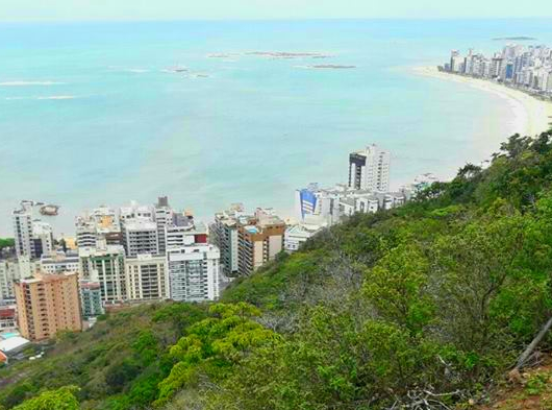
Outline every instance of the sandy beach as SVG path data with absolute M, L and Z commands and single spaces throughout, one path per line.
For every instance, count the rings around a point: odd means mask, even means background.
M 552 103 L 544 101 L 518 90 L 512 89 L 497 83 L 486 80 L 467 77 L 441 72 L 435 67 L 415 67 L 412 71 L 416 74 L 448 81 L 452 81 L 495 94 L 507 100 L 511 104 L 515 111 L 516 115 L 513 132 L 533 136 L 538 134 L 551 128 L 552 118 Z

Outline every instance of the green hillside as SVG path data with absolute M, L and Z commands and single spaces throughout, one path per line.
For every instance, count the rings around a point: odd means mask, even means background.
M 80 335 L 64 335 L 44 360 L 19 364 L 0 372 L 0 402 L 5 408 L 38 409 L 47 400 L 75 395 L 81 409 L 184 409 L 297 410 L 400 409 L 425 401 L 432 410 L 477 403 L 497 383 L 552 314 L 552 131 L 534 139 L 512 136 L 493 157 L 488 170 L 466 164 L 451 183 L 438 183 L 421 193 L 417 200 L 399 209 L 372 215 L 357 215 L 308 242 L 298 253 L 282 257 L 256 274 L 238 281 L 225 291 L 221 303 L 209 305 L 166 304 L 140 307 L 107 317 L 91 330 Z M 541 349 L 551 348 L 550 337 L 542 342 Z

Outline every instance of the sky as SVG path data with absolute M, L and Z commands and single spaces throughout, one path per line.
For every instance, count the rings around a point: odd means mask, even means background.
M 522 1 L 500 0 L 464 0 L 460 1 L 440 0 L 0 0 L 0 22 L 35 21 L 127 20 L 243 19 L 371 18 L 471 18 L 552 17 L 552 7 L 549 0 L 530 0 Z

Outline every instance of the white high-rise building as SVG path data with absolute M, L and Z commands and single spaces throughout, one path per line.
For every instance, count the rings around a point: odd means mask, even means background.
M 362 151 L 351 153 L 349 159 L 349 188 L 357 190 L 366 190 L 384 192 L 389 191 L 390 185 L 390 152 L 385 150 L 380 149 L 377 145 L 373 144 Z
M 159 197 L 158 202 L 155 207 L 155 221 L 157 225 L 157 231 L 159 247 L 159 254 L 165 254 L 166 250 L 166 240 L 165 236 L 166 228 L 171 225 L 173 218 L 174 212 L 170 206 L 167 197 Z
M 211 300 L 216 300 L 219 296 L 220 266 L 220 254 L 219 250 L 216 246 L 207 244 L 198 244 L 169 250 L 167 254 L 171 299 L 178 301 L 197 302 Z
M 22 201 L 20 209 L 15 210 L 12 215 L 16 254 L 18 259 L 25 258 L 31 261 L 40 258 L 43 253 L 50 253 L 53 249 L 53 231 L 51 225 L 33 217 L 33 208 L 37 205 L 33 202 L 29 201 Z
M 170 298 L 170 287 L 167 269 L 167 261 L 164 255 L 157 256 L 147 255 L 138 255 L 135 257 L 126 258 L 125 263 L 126 297 L 129 300 L 161 300 Z
M 23 201 L 20 209 L 14 210 L 12 217 L 16 252 L 17 258 L 26 257 L 30 259 L 34 257 L 33 252 L 33 226 L 32 203 Z
M 136 201 L 131 201 L 130 205 L 121 207 L 119 211 L 119 218 L 121 222 L 122 222 L 128 219 L 139 218 L 144 218 L 153 221 L 155 217 L 155 210 L 153 206 L 147 205 L 139 205 Z
M 47 223 L 39 221 L 33 221 L 33 237 L 32 241 L 34 250 L 33 251 L 33 258 L 39 258 L 43 255 L 52 253 L 54 248 L 53 239 L 53 230 L 51 225 Z

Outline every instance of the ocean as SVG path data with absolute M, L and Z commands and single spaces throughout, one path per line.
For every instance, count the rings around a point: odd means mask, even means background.
M 536 43 L 552 44 L 552 20 L 426 20 L 340 20 L 332 21 L 289 21 L 0 24 L 0 235 L 11 235 L 11 212 L 23 198 L 61 205 L 60 214 L 53 222 L 57 233 L 73 234 L 74 215 L 102 204 L 119 206 L 131 200 L 152 204 L 160 195 L 168 195 L 174 209 L 189 209 L 205 220 L 234 202 L 243 202 L 250 210 L 258 206 L 273 207 L 284 215 L 292 215 L 294 190 L 315 181 L 326 187 L 347 180 L 348 153 L 375 142 L 392 152 L 392 185 L 397 188 L 425 171 L 446 179 L 467 162 L 478 162 L 488 157 L 510 133 L 516 116 L 513 107 L 496 95 L 459 84 L 415 75 L 410 67 L 443 64 L 452 49 L 465 50 L 470 47 L 489 53 L 507 42 L 493 38 L 524 35 L 537 38 Z M 314 53 L 272 57 L 259 52 Z M 315 66 L 345 66 L 354 68 L 311 68 Z

